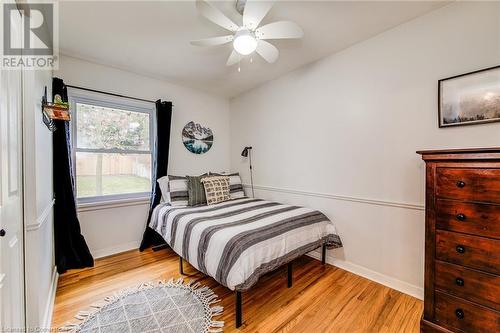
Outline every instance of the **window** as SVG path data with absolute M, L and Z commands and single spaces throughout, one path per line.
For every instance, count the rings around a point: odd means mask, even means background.
M 137 101 L 131 99 L 70 88 L 68 92 L 72 115 L 72 135 L 74 170 L 76 181 L 76 195 L 79 203 L 85 203 L 120 199 L 148 197 L 151 190 L 152 169 L 153 125 L 154 105 L 150 103 Z

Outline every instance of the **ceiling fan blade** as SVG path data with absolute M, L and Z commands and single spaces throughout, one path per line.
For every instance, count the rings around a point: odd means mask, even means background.
M 262 20 L 266 15 L 269 11 L 273 5 L 273 1 L 267 1 L 247 0 L 245 4 L 243 15 L 243 25 L 247 27 L 248 29 L 252 30 L 256 29 Z
M 287 39 L 302 38 L 304 34 L 302 28 L 295 23 L 290 21 L 280 21 L 272 23 L 262 26 L 255 31 L 256 37 L 260 39 Z
M 263 40 L 258 40 L 256 51 L 259 55 L 263 57 L 266 61 L 270 63 L 274 63 L 277 59 L 279 55 L 279 51 L 275 46 L 270 43 Z
M 198 40 L 196 40 L 189 42 L 193 45 L 198 46 L 216 46 L 225 44 L 230 42 L 233 41 L 234 37 L 233 35 L 227 35 L 225 36 L 215 37 Z
M 231 20 L 225 16 L 222 12 L 207 2 L 203 0 L 196 0 L 196 6 L 199 12 L 205 17 L 209 20 L 218 25 L 228 30 L 233 32 L 237 31 L 239 27 Z
M 239 62 L 241 58 L 241 56 L 234 50 L 233 50 L 228 59 L 226 63 L 227 66 L 230 66 L 235 64 Z

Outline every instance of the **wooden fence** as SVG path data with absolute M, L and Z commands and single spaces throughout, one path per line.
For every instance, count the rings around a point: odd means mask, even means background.
M 101 154 L 102 158 L 101 171 L 102 169 L 102 175 L 132 175 L 151 179 L 151 159 L 150 155 L 132 155 L 110 154 Z M 80 153 L 77 155 L 76 174 L 80 176 L 93 175 L 97 175 L 98 154 L 90 153 Z

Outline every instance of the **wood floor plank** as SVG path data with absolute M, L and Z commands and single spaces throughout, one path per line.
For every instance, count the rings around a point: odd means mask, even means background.
M 322 266 L 319 261 L 308 257 L 303 257 L 294 261 L 294 282 L 292 288 L 287 288 L 286 269 L 282 268 L 261 278 L 251 290 L 243 293 L 243 326 L 235 330 L 234 314 L 235 308 L 234 292 L 220 285 L 214 280 L 198 272 L 185 262 L 185 272 L 191 276 L 184 278 L 197 281 L 212 288 L 218 295 L 224 308 L 223 316 L 216 318 L 225 321 L 224 332 L 309 332 L 418 332 L 423 303 L 419 300 L 351 273 L 329 265 Z M 92 304 L 101 300 L 119 290 L 145 282 L 180 277 L 178 270 L 178 257 L 170 248 L 156 252 L 149 250 L 142 252 L 135 250 L 96 260 L 95 267 L 70 271 L 60 276 L 56 296 L 53 319 L 53 327 L 60 327 L 72 319 L 79 310 L 85 310 Z

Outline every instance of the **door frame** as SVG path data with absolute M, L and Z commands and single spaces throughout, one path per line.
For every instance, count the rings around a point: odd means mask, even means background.
M 20 281 L 20 291 L 22 294 L 19 300 L 23 304 L 18 308 L 22 309 L 20 326 L 22 325 L 21 329 L 28 330 L 27 323 L 27 284 L 26 273 L 27 269 L 26 264 L 26 197 L 25 185 L 26 183 L 25 174 L 25 146 L 26 142 L 25 137 L 25 118 L 26 112 L 25 108 L 26 104 L 24 100 L 25 94 L 25 78 L 26 72 L 24 66 L 20 66 L 14 71 L 19 71 L 19 108 L 17 116 L 17 128 L 14 129 L 18 135 L 19 139 L 18 146 L 19 152 L 16 156 L 17 160 L 19 185 L 20 194 L 18 199 L 20 207 L 19 214 L 20 228 L 18 241 L 20 245 L 20 261 L 17 265 L 22 275 L 22 281 Z M 24 24 L 24 16 L 23 8 L 27 5 L 21 3 L 17 0 L 15 0 L 16 7 L 21 20 L 21 25 Z M 11 70 L 3 70 L 2 76 Z

